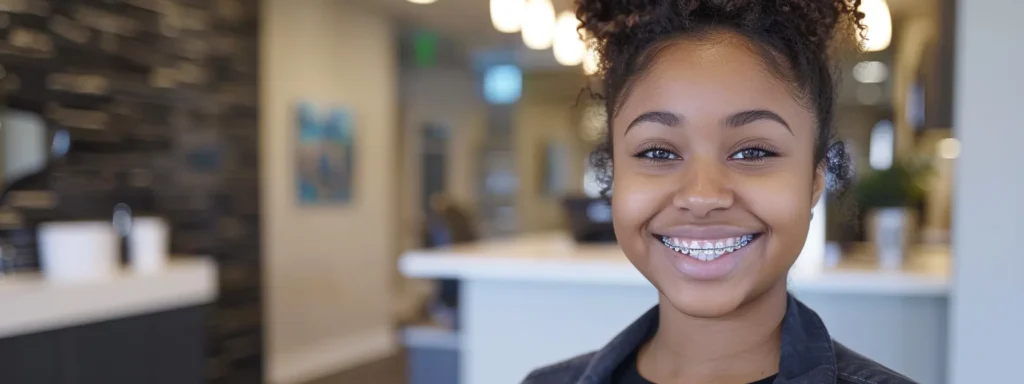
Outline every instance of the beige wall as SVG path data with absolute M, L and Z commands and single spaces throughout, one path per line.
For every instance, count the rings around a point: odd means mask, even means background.
M 926 53 L 926 47 L 938 37 L 937 16 L 929 15 L 909 18 L 898 24 L 900 28 L 894 31 L 894 39 L 898 39 L 898 43 L 895 47 L 892 75 L 893 91 L 893 121 L 896 133 L 896 139 L 897 155 L 902 156 L 908 155 L 914 150 L 914 130 L 907 121 L 906 110 L 906 104 L 910 89 L 915 82 Z
M 557 142 L 567 146 L 570 151 L 569 193 L 581 193 L 585 161 L 590 149 L 582 140 L 579 127 L 579 111 L 584 104 L 585 99 L 577 105 L 576 100 L 585 82 L 582 76 L 571 69 L 563 72 L 527 74 L 524 79 L 523 97 L 517 106 L 514 125 L 516 171 L 519 177 L 519 188 L 516 201 L 520 232 L 536 232 L 562 228 L 565 220 L 559 197 L 547 196 L 542 192 L 542 180 L 545 144 L 551 142 Z
M 397 106 L 396 97 L 397 79 L 395 38 L 389 20 L 354 9 L 340 0 L 266 0 L 262 9 L 262 86 L 261 147 L 262 195 L 268 371 L 271 382 L 296 382 L 354 365 L 394 351 L 391 274 L 397 246 L 388 234 L 397 228 Z M 300 206 L 296 203 L 294 161 L 295 129 L 292 110 L 296 100 L 307 99 L 323 106 L 335 105 L 349 107 L 354 116 L 356 146 L 354 200 L 350 205 Z

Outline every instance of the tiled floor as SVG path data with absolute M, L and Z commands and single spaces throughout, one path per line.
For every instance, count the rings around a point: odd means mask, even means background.
M 407 384 L 407 380 L 406 363 L 404 354 L 398 354 L 398 355 L 349 370 L 307 383 L 308 384 Z

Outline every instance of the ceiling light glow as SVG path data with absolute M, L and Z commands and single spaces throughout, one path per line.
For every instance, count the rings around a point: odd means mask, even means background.
M 575 66 L 582 63 L 587 52 L 586 45 L 580 37 L 578 30 L 580 24 L 574 13 L 570 11 L 563 11 L 557 18 L 553 44 L 553 51 L 556 61 L 560 64 L 566 66 Z
M 526 4 L 526 0 L 490 0 L 490 15 L 492 24 L 497 31 L 504 33 L 517 33 L 521 31 L 524 12 Z
M 853 68 L 853 76 L 859 83 L 872 84 L 882 83 L 886 81 L 888 77 L 888 68 L 884 63 L 877 61 L 865 61 L 856 64 Z
M 892 20 L 890 10 L 886 0 L 863 0 L 859 9 L 865 15 L 862 21 L 866 28 L 864 37 L 858 32 L 857 38 L 862 50 L 870 52 L 882 51 L 889 47 L 892 37 Z
M 556 21 L 556 15 L 553 5 L 550 0 L 527 0 L 525 8 L 524 16 L 522 20 L 522 38 L 524 43 L 528 48 L 536 50 L 543 50 L 551 48 L 553 44 L 553 37 Z

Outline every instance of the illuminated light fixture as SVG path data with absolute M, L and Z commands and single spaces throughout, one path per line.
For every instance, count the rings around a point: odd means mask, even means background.
M 409 1 L 410 3 L 417 4 L 431 4 L 436 2 L 439 0 L 406 0 Z
M 894 163 L 895 135 L 893 124 L 887 120 L 882 120 L 877 123 L 873 129 L 870 136 L 869 153 L 869 163 L 872 169 L 880 171 L 890 169 Z
M 523 76 L 520 68 L 514 65 L 507 64 L 505 65 L 498 65 L 491 67 L 484 72 L 483 87 L 484 97 L 487 102 L 494 105 L 502 105 L 513 104 L 520 99 L 522 91 L 522 80 Z
M 871 52 L 882 51 L 889 47 L 892 37 L 892 20 L 890 10 L 886 0 L 863 0 L 859 9 L 865 15 L 862 22 L 866 28 L 864 37 L 858 32 L 857 38 L 861 49 L 867 52 Z
M 490 15 L 492 24 L 497 31 L 504 33 L 517 33 L 521 31 L 524 13 L 526 4 L 526 0 L 490 0 Z
M 550 0 L 527 0 L 522 21 L 522 38 L 524 43 L 528 48 L 536 50 L 543 50 L 551 48 L 553 44 L 553 37 L 556 21 L 556 15 L 553 5 Z
M 937 145 L 936 149 L 938 156 L 944 159 L 955 159 L 959 157 L 961 150 L 961 144 L 957 139 L 953 138 L 947 138 L 939 141 Z
M 575 66 L 582 63 L 587 52 L 586 45 L 580 37 L 578 32 L 579 22 L 573 12 L 569 11 L 565 11 L 558 15 L 555 29 L 553 45 L 553 53 L 556 60 L 559 64 L 566 66 Z
M 588 47 L 584 56 L 582 66 L 585 74 L 589 76 L 597 73 L 599 69 L 599 64 L 598 55 L 596 51 L 593 47 Z
M 888 68 L 884 63 L 877 61 L 865 61 L 856 64 L 853 68 L 853 76 L 858 82 L 868 84 L 875 84 L 884 82 L 888 77 Z

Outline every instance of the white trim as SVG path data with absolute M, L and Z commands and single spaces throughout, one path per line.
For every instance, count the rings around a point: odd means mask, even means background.
M 389 327 L 382 327 L 356 335 L 328 340 L 308 347 L 298 352 L 270 354 L 268 369 L 269 384 L 294 384 L 307 382 L 393 355 L 398 351 L 396 332 Z

